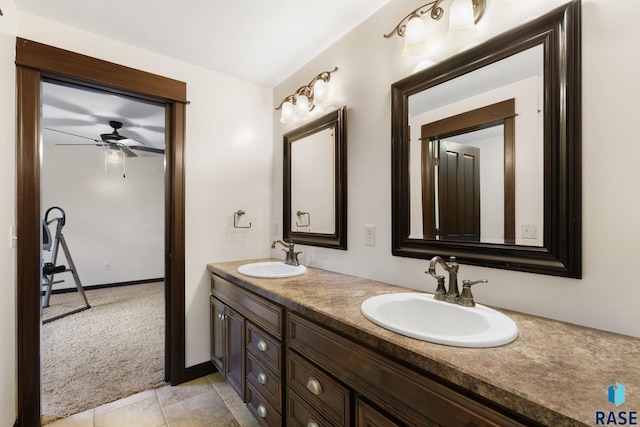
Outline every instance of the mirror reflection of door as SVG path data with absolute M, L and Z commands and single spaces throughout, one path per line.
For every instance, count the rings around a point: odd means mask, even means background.
M 423 205 L 425 237 L 434 239 L 476 241 L 480 241 L 480 148 L 437 139 L 424 142 L 433 145 L 433 149 L 423 151 L 435 153 L 438 157 L 428 157 L 430 163 L 427 170 L 433 170 L 434 179 L 433 185 L 428 188 L 432 180 L 423 181 L 423 192 L 432 192 L 436 197 L 429 197 L 429 205 Z
M 426 239 L 511 244 L 515 243 L 515 168 L 513 159 L 515 147 L 514 123 L 515 109 L 514 99 L 509 99 L 421 126 L 422 236 Z

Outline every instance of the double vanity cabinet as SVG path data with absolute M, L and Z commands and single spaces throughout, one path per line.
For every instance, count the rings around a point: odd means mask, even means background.
M 249 281 L 260 281 L 273 279 L 247 279 L 225 275 L 214 269 L 211 278 L 211 360 L 245 402 L 260 424 L 266 426 L 402 426 L 406 425 L 445 426 L 522 426 L 522 418 L 483 400 L 455 390 L 443 382 L 411 366 L 397 362 L 351 337 L 340 333 L 311 319 L 302 312 L 289 308 L 283 298 L 269 298 L 252 291 Z
M 640 408 L 640 372 L 635 368 L 640 357 L 640 339 L 515 312 L 508 312 L 520 331 L 519 338 L 507 345 L 490 348 L 462 348 L 430 343 L 406 337 L 383 328 L 366 319 L 360 311 L 360 303 L 373 296 L 412 290 L 371 280 L 310 268 L 305 275 L 279 279 L 252 278 L 237 273 L 237 267 L 251 260 L 208 264 L 211 275 L 211 360 L 234 388 L 262 426 L 519 426 L 581 426 L 594 424 L 596 411 L 616 410 L 607 400 L 607 388 L 616 382 L 626 386 L 627 394 L 623 410 L 636 411 Z

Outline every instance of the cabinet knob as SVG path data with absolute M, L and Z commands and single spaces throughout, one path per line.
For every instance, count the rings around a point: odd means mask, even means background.
M 319 427 L 319 425 L 315 420 L 311 419 L 310 419 L 307 424 L 306 427 Z
M 260 372 L 257 376 L 257 378 L 258 382 L 262 384 L 266 384 L 268 379 L 266 374 L 264 372 Z
M 266 418 L 268 413 L 266 408 L 262 403 L 258 405 L 257 409 L 257 413 L 260 417 L 265 418 Z
M 313 377 L 308 378 L 307 386 L 306 384 L 307 389 L 315 395 L 319 395 L 323 393 L 322 387 L 319 381 Z
M 267 351 L 268 347 L 266 341 L 262 339 L 260 339 L 257 345 L 257 347 L 260 351 L 264 352 Z

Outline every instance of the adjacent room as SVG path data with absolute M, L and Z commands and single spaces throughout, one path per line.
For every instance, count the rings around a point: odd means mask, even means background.
M 164 384 L 164 337 L 165 319 L 164 282 L 164 181 L 165 106 L 55 81 L 45 81 L 42 85 L 42 148 L 41 193 L 42 217 L 50 232 L 52 246 L 43 251 L 43 261 L 60 268 L 52 274 L 43 276 L 42 319 L 42 359 L 43 421 L 60 418 Z

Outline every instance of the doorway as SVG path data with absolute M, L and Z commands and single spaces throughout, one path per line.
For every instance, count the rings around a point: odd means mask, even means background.
M 165 306 L 164 283 L 164 187 L 165 109 L 163 105 L 46 79 L 41 86 L 42 111 L 41 124 L 41 207 L 51 235 L 63 238 L 62 253 L 56 246 L 57 238 L 41 258 L 46 262 L 56 260 L 55 265 L 66 270 L 47 277 L 42 306 L 41 351 L 41 422 L 45 423 L 145 390 L 164 385 L 164 318 Z M 72 256 L 72 266 L 65 252 Z
M 41 409 L 40 375 L 40 264 L 41 260 L 40 151 L 41 83 L 43 79 L 51 79 L 164 104 L 166 109 L 165 240 L 165 380 L 175 385 L 185 381 L 185 319 L 184 270 L 185 266 L 184 231 L 185 194 L 184 189 L 184 146 L 186 91 L 185 83 L 23 39 L 18 38 L 16 44 L 17 110 L 17 231 L 19 238 L 17 243 L 18 381 L 18 424 L 23 427 L 39 426 Z

